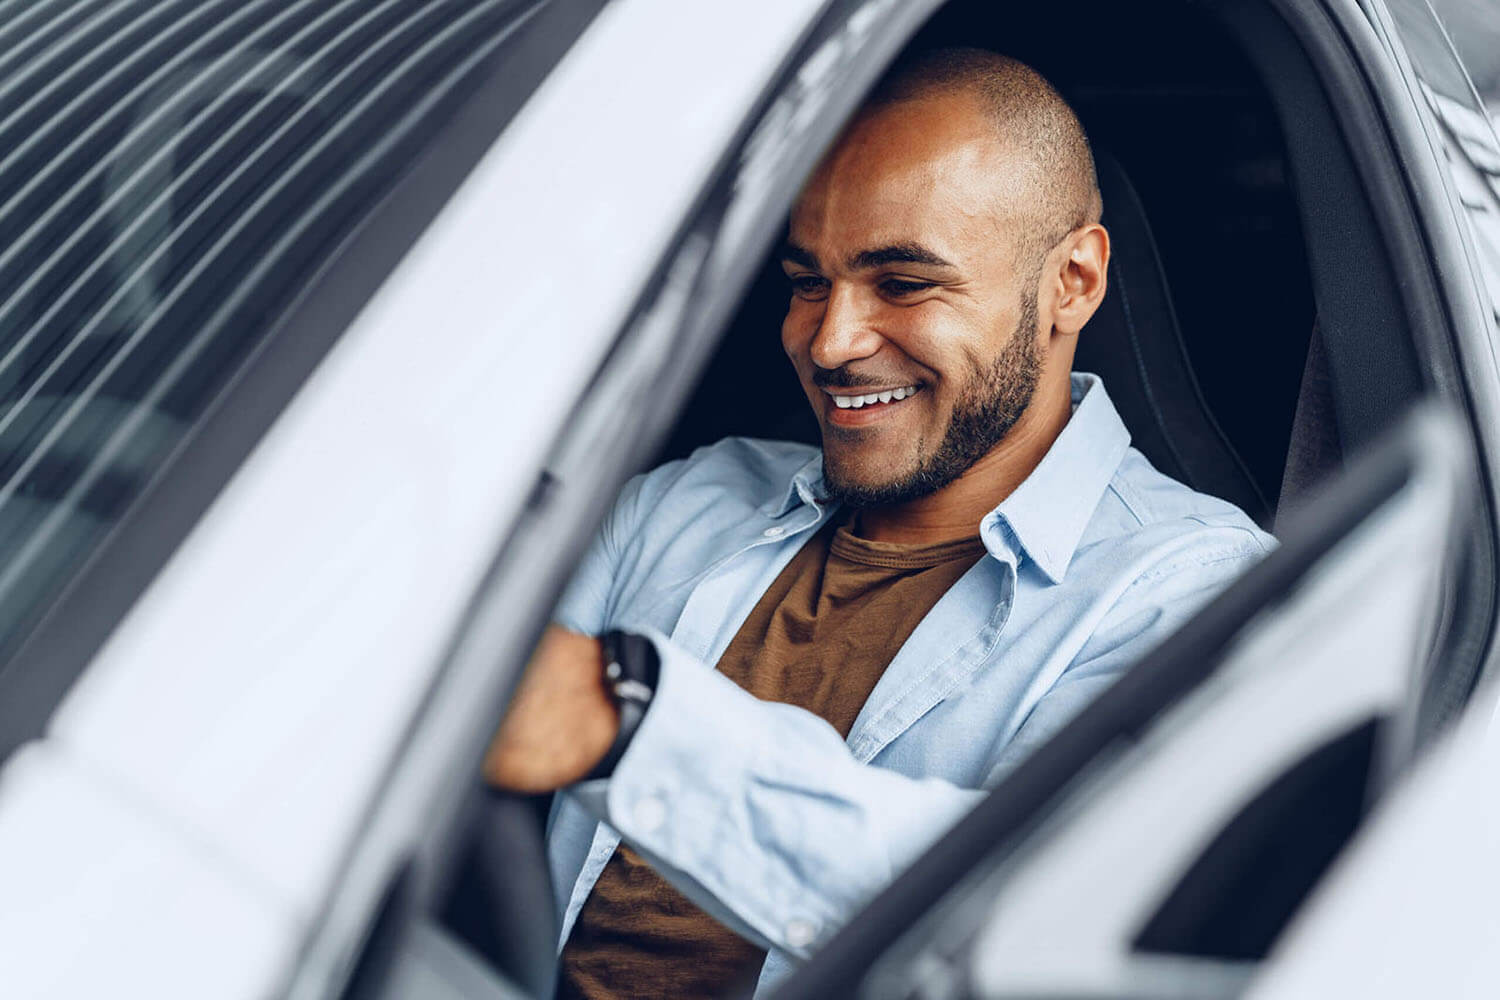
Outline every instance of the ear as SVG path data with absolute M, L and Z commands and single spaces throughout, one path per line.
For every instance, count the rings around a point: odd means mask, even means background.
M 1055 267 L 1049 271 L 1054 280 L 1055 304 L 1053 310 L 1053 335 L 1076 336 L 1098 308 L 1106 292 L 1110 245 L 1108 233 L 1101 225 L 1094 223 L 1083 226 L 1069 234 L 1055 250 Z

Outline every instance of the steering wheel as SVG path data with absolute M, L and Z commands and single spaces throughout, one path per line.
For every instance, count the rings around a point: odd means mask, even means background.
M 556 945 L 559 923 L 545 851 L 544 829 L 553 796 L 526 796 L 500 791 L 486 785 L 480 790 L 467 827 L 465 839 L 441 918 L 446 927 L 529 995 L 550 998 L 555 987 Z

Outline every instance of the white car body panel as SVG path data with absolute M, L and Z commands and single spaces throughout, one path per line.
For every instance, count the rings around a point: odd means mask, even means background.
M 183 836 L 179 825 L 111 777 L 101 777 L 82 762 L 42 742 L 21 749 L 7 764 L 4 782 L 5 808 L 0 810 L 0 993 L 13 998 L 187 996 L 189 985 L 202 997 L 237 1000 L 267 996 L 275 987 L 285 958 L 297 945 L 294 915 L 213 844 Z
M 551 445 L 704 182 L 773 72 L 822 5 L 814 0 L 723 5 L 681 0 L 633 0 L 608 5 L 513 122 L 320 366 L 106 644 L 54 717 L 45 740 L 13 759 L 0 777 L 0 858 L 13 865 L 45 843 L 69 844 L 68 856 L 51 859 L 58 898 L 70 900 L 7 935 L 6 975 L 55 986 L 52 995 L 121 995 L 122 982 L 147 988 L 153 997 L 222 995 L 233 965 L 180 961 L 184 955 L 220 953 L 236 907 L 262 926 L 254 969 L 283 966 L 325 899 L 468 600 L 525 501 Z M 75 784 L 79 773 L 146 811 L 128 847 L 161 873 L 155 892 L 118 892 L 74 855 L 108 857 L 125 826 L 104 822 L 74 830 L 65 808 L 33 814 L 38 786 Z M 195 908 L 172 904 L 211 868 L 223 891 Z M 130 956 L 153 975 L 136 977 L 87 959 L 95 947 Z M 65 926 L 76 912 L 87 912 L 107 946 Z

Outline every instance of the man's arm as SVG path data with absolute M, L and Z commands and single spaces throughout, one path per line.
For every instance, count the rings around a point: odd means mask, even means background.
M 660 681 L 650 709 L 610 779 L 584 782 L 572 789 L 582 803 L 616 828 L 661 874 L 716 917 L 761 945 L 806 955 L 818 935 L 840 924 L 984 794 L 936 780 L 918 780 L 856 762 L 839 734 L 825 720 L 794 706 L 760 700 L 658 636 L 653 636 L 662 658 Z M 597 640 L 550 626 L 485 759 L 485 776 L 492 784 L 532 794 L 572 785 L 589 773 L 608 751 L 619 722 L 602 683 L 602 654 Z
M 611 778 L 573 786 L 575 798 L 621 833 L 661 874 L 711 914 L 757 943 L 804 957 L 978 802 L 986 792 L 934 779 L 917 779 L 856 761 L 837 732 L 818 716 L 797 707 L 758 699 L 655 634 L 662 662 L 656 697 Z M 992 788 L 1024 754 L 1047 738 L 1248 563 L 1243 557 L 1196 569 L 1190 578 L 1169 574 L 1131 588 L 1081 656 L 1034 707 L 1017 737 L 992 763 L 985 785 Z M 528 762 L 526 781 L 568 783 L 587 773 L 608 747 L 602 726 L 587 759 L 572 753 L 568 709 L 549 695 L 534 702 L 560 712 L 543 722 L 518 701 L 506 724 L 531 730 L 525 738 L 496 742 L 548 764 L 544 775 Z M 547 690 L 574 690 L 580 698 L 573 711 L 601 718 L 600 654 L 594 641 L 577 637 L 554 648 L 579 656 L 571 666 L 536 663 L 534 668 L 555 670 L 559 680 Z M 492 755 L 491 776 L 514 782 L 504 752 Z

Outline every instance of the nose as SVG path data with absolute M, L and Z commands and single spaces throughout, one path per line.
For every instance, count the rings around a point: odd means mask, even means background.
M 872 312 L 862 300 L 857 287 L 836 282 L 830 289 L 823 313 L 809 349 L 810 360 L 821 369 L 835 369 L 849 362 L 869 357 L 878 351 L 882 340 L 872 323 Z

